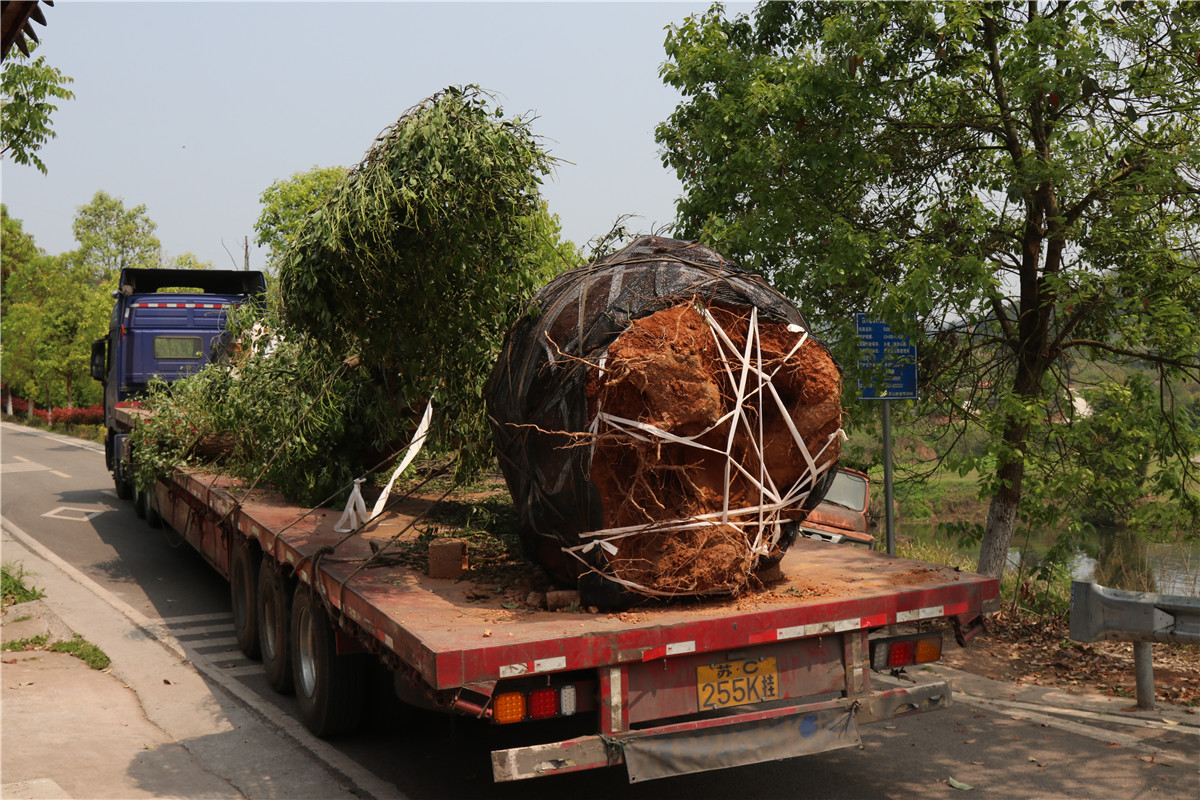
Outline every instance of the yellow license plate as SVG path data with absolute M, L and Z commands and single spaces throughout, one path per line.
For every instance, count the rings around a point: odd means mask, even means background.
M 777 699 L 779 695 L 777 662 L 775 657 L 764 657 L 757 659 L 733 660 L 697 667 L 697 684 L 700 711 L 763 702 Z

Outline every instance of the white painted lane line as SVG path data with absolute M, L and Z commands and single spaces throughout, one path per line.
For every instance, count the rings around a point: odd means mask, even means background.
M 50 470 L 51 474 L 61 478 L 68 479 L 72 477 L 67 474 L 57 470 Z
M 23 463 L 12 463 L 0 464 L 0 474 L 22 473 L 40 471 L 51 471 L 49 467 L 22 459 Z

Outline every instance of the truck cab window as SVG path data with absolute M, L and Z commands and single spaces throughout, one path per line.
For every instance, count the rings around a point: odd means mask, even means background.
M 199 360 L 204 356 L 201 338 L 190 336 L 158 336 L 154 338 L 153 354 L 156 359 L 187 360 Z

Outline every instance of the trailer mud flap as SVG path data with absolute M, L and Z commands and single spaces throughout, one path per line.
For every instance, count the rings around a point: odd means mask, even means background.
M 861 744 L 854 708 L 830 708 L 801 715 L 751 721 L 723 727 L 673 732 L 665 735 L 630 739 L 624 743 L 624 756 L 631 783 L 679 775 L 808 755 Z

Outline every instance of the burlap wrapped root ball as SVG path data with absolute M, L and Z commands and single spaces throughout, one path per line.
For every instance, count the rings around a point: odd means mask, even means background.
M 701 596 L 742 592 L 757 569 L 777 561 L 795 538 L 798 522 L 820 501 L 835 470 L 841 442 L 840 369 L 793 304 L 756 274 L 743 270 L 702 245 L 657 237 L 643 237 L 609 258 L 563 273 L 545 287 L 509 332 L 485 392 L 500 465 L 518 510 L 520 536 L 527 552 L 561 584 L 580 586 L 586 604 L 615 608 L 648 597 Z

